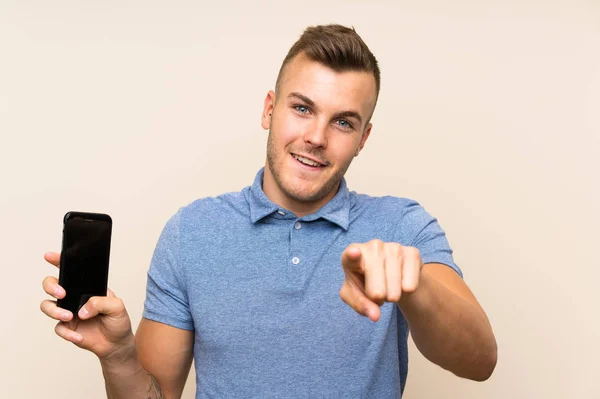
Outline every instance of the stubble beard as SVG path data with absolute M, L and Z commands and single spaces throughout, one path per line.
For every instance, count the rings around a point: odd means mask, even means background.
M 267 146 L 267 160 L 270 171 L 274 178 L 276 183 L 285 195 L 299 202 L 313 202 L 321 200 L 334 190 L 342 180 L 353 159 L 350 159 L 343 165 L 313 193 L 303 193 L 293 187 L 287 186 L 282 176 L 281 171 L 278 167 L 279 164 L 283 163 L 287 153 L 280 154 L 280 159 L 278 159 L 277 152 L 274 145 L 271 131 L 269 131 Z M 308 154 L 315 153 L 314 149 L 313 151 L 306 151 Z M 322 159 L 324 157 L 318 156 Z

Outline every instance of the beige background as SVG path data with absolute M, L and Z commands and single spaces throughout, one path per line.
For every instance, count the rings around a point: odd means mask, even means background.
M 382 89 L 371 138 L 347 175 L 350 189 L 374 195 L 388 194 L 415 198 L 441 221 L 467 280 L 488 313 L 500 344 L 497 372 L 485 384 L 461 380 L 429 363 L 412 346 L 406 398 L 597 398 L 600 323 L 598 317 L 600 211 L 600 3 L 596 1 L 374 1 L 231 2 L 85 1 L 0 1 L 0 167 L 1 179 L 0 238 L 3 260 L 0 397 L 102 398 L 104 385 L 96 358 L 53 335 L 54 323 L 39 312 L 42 277 L 56 272 L 41 259 L 46 250 L 60 250 L 62 217 L 69 209 L 108 212 L 115 220 L 109 285 L 123 297 L 136 326 L 141 316 L 147 267 L 160 230 L 177 208 L 197 198 L 237 190 L 251 183 L 258 168 L 263 164 L 267 134 L 260 127 L 262 100 L 273 84 L 284 54 L 307 25 L 334 22 L 355 26 L 381 62 Z M 195 386 L 192 375 L 183 397 L 192 399 Z

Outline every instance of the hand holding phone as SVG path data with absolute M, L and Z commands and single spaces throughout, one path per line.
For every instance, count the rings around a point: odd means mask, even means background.
M 68 212 L 64 217 L 63 237 L 60 264 L 59 285 L 65 289 L 67 295 L 57 301 L 57 306 L 68 310 L 75 314 L 93 296 L 107 296 L 109 264 L 112 228 L 112 220 L 109 215 L 97 213 L 75 212 Z
M 108 272 L 108 259 L 110 251 L 110 235 L 112 223 L 107 215 L 76 212 L 68 212 L 64 219 L 63 242 L 62 255 L 51 251 L 43 255 L 46 261 L 59 269 L 59 279 L 53 276 L 47 276 L 42 283 L 44 291 L 58 301 L 44 300 L 40 306 L 42 312 L 58 322 L 55 329 L 56 334 L 62 338 L 94 353 L 101 359 L 116 353 L 135 353 L 135 343 L 130 320 L 122 300 L 107 288 Z M 103 222 L 95 225 L 96 221 Z M 62 307 L 57 306 L 59 302 Z

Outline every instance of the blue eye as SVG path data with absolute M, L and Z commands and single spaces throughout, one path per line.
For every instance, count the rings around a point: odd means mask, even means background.
M 294 107 L 299 113 L 304 114 L 308 113 L 308 111 L 309 111 L 307 107 L 300 105 L 298 105 Z
M 338 121 L 338 125 L 342 128 L 347 130 L 348 129 L 352 129 L 353 127 L 351 123 L 346 120 L 342 119 L 341 119 L 339 120 Z

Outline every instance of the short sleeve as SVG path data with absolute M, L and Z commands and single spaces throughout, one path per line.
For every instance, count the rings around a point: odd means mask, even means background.
M 144 304 L 143 318 L 155 321 L 178 328 L 188 330 L 194 330 L 185 284 L 184 268 L 180 261 L 179 252 L 179 222 L 180 214 L 176 213 L 166 224 L 160 236 L 153 255 L 147 277 L 146 298 Z
M 453 252 L 446 237 L 446 234 L 438 223 L 437 219 L 433 217 L 420 205 L 416 202 L 411 200 L 404 209 L 401 224 L 401 228 L 402 242 L 409 246 L 416 247 L 420 252 L 423 263 L 438 263 L 447 265 L 456 271 L 462 279 L 463 276 L 462 271 L 454 261 L 453 256 Z

